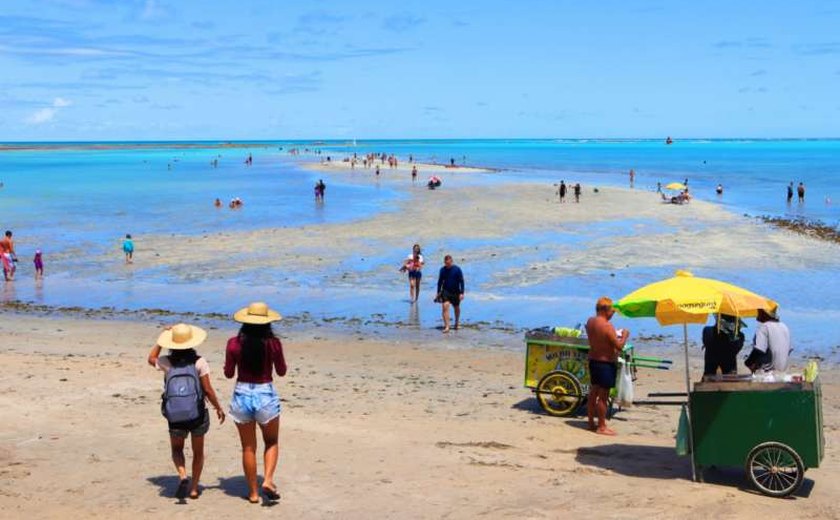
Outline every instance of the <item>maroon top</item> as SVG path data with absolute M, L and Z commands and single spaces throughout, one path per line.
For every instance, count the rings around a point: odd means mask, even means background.
M 287 369 L 280 340 L 276 338 L 266 339 L 265 358 L 261 370 L 256 373 L 250 371 L 242 363 L 242 347 L 238 337 L 232 337 L 227 343 L 224 369 L 224 373 L 227 378 L 232 378 L 238 369 L 238 382 L 261 384 L 272 382 L 272 365 L 280 377 L 286 375 Z

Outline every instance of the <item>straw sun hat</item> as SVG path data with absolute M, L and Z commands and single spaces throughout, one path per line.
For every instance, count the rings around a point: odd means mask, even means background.
M 172 350 L 184 350 L 194 348 L 204 342 L 207 336 L 207 331 L 195 326 L 180 323 L 161 333 L 158 339 L 157 344 L 162 347 Z
M 277 312 L 269 308 L 265 302 L 253 302 L 246 307 L 239 310 L 233 316 L 235 321 L 244 324 L 267 324 L 272 322 L 281 320 L 282 316 Z

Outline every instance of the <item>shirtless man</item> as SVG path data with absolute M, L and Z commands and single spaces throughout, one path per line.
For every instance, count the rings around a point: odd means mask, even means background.
M 588 320 L 586 324 L 586 330 L 590 346 L 589 355 L 589 365 L 591 385 L 587 406 L 589 428 L 597 434 L 615 436 L 615 432 L 607 427 L 606 418 L 610 388 L 615 386 L 617 374 L 617 359 L 629 337 L 629 331 L 625 329 L 618 335 L 615 328 L 609 321 L 615 312 L 612 306 L 612 299 L 605 297 L 600 297 L 596 304 L 596 315 Z M 594 421 L 597 414 L 597 427 Z
M 0 261 L 2 261 L 5 281 L 13 281 L 16 268 L 15 263 L 17 260 L 12 237 L 12 232 L 7 230 L 4 238 L 0 239 Z

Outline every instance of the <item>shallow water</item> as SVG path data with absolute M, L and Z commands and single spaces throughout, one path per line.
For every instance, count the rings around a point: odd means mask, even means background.
M 408 304 L 406 278 L 395 271 L 405 252 L 384 250 L 374 242 L 363 256 L 351 255 L 317 274 L 288 272 L 279 267 L 208 280 L 200 274 L 139 266 L 118 270 L 89 259 L 112 248 L 115 263 L 121 262 L 119 247 L 123 233 L 209 235 L 227 231 L 356 221 L 394 208 L 411 194 L 385 172 L 380 183 L 360 175 L 323 175 L 300 168 L 300 160 L 287 156 L 277 145 L 252 150 L 254 166 L 242 164 L 249 151 L 206 149 L 172 150 L 52 151 L 0 153 L 2 226 L 15 230 L 21 261 L 18 281 L 3 286 L 3 301 L 19 300 L 58 306 L 113 307 L 120 309 L 163 308 L 178 311 L 230 313 L 249 300 L 264 299 L 276 303 L 285 314 L 325 326 L 398 338 L 406 335 L 439 338 L 440 310 L 431 300 L 438 262 L 429 258 L 420 303 Z M 659 142 L 518 141 L 513 143 L 479 141 L 359 143 L 358 149 L 385 149 L 442 161 L 459 149 L 469 162 L 510 168 L 504 172 L 457 177 L 456 184 L 574 180 L 589 184 L 625 184 L 628 163 L 638 170 L 637 186 L 689 177 L 696 194 L 716 184 L 721 175 L 729 175 L 723 204 L 739 211 L 786 213 L 782 191 L 792 164 L 797 164 L 812 193 L 834 189 L 840 146 L 837 141 L 796 142 L 680 142 L 667 148 Z M 544 325 L 574 325 L 590 315 L 593 300 L 601 294 L 621 295 L 672 273 L 631 265 L 617 272 L 593 271 L 536 282 L 508 283 L 501 275 L 509 269 L 550 260 L 559 248 L 578 251 L 590 240 L 649 231 L 653 223 L 640 218 L 632 221 L 588 223 L 565 226 L 562 233 L 526 233 L 490 241 L 460 236 L 457 248 L 487 253 L 465 264 L 468 297 L 464 305 L 465 323 L 482 330 L 463 330 L 473 343 L 520 347 L 516 331 Z M 783 319 L 792 327 L 798 354 L 827 353 L 840 346 L 840 261 L 820 270 L 705 270 L 702 275 L 721 278 L 775 297 L 783 308 Z M 639 335 L 668 334 L 681 338 L 681 328 L 662 329 L 652 320 L 616 320 Z M 31 279 L 31 255 L 35 248 L 44 249 L 48 278 L 38 284 Z M 836 209 L 809 201 L 800 210 L 810 217 L 837 219 Z M 212 199 L 219 197 L 225 202 L 236 195 L 246 202 L 242 211 L 212 208 Z M 327 182 L 327 204 L 314 204 L 312 186 L 320 176 Z M 51 254 L 73 250 L 73 257 L 51 263 Z M 430 251 L 449 249 L 452 243 L 423 244 Z M 699 328 L 690 328 L 691 338 L 699 338 Z M 218 169 L 209 162 L 221 154 Z

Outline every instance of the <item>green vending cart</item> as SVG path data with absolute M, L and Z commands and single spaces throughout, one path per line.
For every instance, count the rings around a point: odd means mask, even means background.
M 692 455 L 700 477 L 704 466 L 740 466 L 745 468 L 748 477 L 754 487 L 766 495 L 780 497 L 796 492 L 802 484 L 805 470 L 819 466 L 824 454 L 824 444 L 820 381 L 818 377 L 812 382 L 763 382 L 746 379 L 734 381 L 705 381 L 696 383 L 689 397 L 693 451 Z

